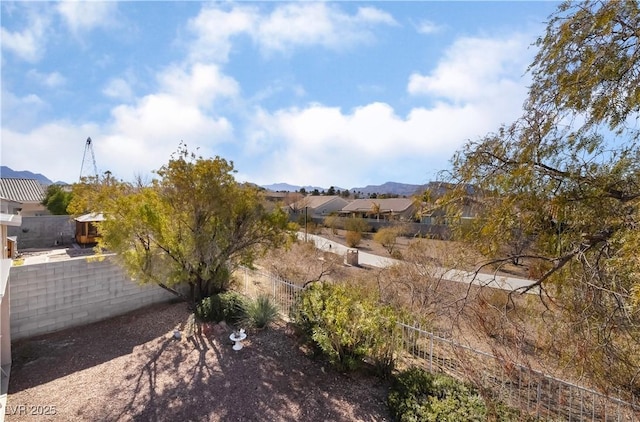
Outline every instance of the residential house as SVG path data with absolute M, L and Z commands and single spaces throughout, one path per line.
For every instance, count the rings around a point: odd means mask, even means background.
M 456 188 L 454 184 L 443 182 L 430 182 L 424 196 L 427 202 L 424 205 L 420 214 L 420 222 L 432 225 L 449 225 L 449 217 L 447 209 L 438 201 L 452 190 Z M 483 195 L 480 195 L 474 187 L 470 185 L 464 186 L 465 194 L 455 204 L 456 212 L 458 213 L 461 220 L 470 220 L 477 217 L 481 209 Z
M 346 216 L 362 218 L 371 218 L 379 220 L 398 221 L 414 221 L 419 210 L 414 200 L 409 198 L 386 198 L 382 199 L 378 198 L 375 199 L 358 199 L 354 200 L 345 206 L 340 212 L 341 215 Z
M 0 178 L 0 211 L 10 214 L 19 214 L 24 217 L 50 215 L 46 207 L 42 204 L 47 188 L 35 179 L 13 178 Z
M 340 196 L 335 195 L 331 196 L 316 196 L 310 195 L 288 206 L 290 214 L 299 215 L 305 215 L 305 214 L 311 218 L 322 218 L 332 214 L 338 213 L 350 203 Z

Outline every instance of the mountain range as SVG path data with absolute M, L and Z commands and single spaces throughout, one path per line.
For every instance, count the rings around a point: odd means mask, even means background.
M 38 180 L 41 184 L 48 185 L 53 184 L 53 182 L 45 176 L 39 173 L 34 173 L 30 171 L 25 170 L 21 171 L 16 171 L 6 166 L 0 166 L 0 177 L 5 178 L 13 178 L 34 179 Z
M 410 196 L 423 191 L 430 185 L 426 184 L 421 185 L 392 182 L 387 182 L 381 185 L 368 185 L 364 187 L 354 187 L 349 189 L 350 192 L 358 192 L 363 195 L 376 194 L 389 194 L 401 196 Z M 22 178 L 35 179 L 46 186 L 54 183 L 44 175 L 26 170 L 20 171 L 16 171 L 6 166 L 0 166 L 0 177 L 7 178 Z M 326 188 L 315 186 L 298 186 L 285 183 L 275 183 L 277 184 L 263 185 L 262 187 L 276 192 L 281 191 L 296 192 L 303 188 L 308 192 L 312 192 L 316 189 L 320 192 L 326 192 L 330 188 Z M 335 191 L 344 191 L 344 188 L 334 186 Z M 63 182 L 54 182 L 58 184 L 67 184 Z
M 358 192 L 365 195 L 376 193 L 377 194 L 389 194 L 403 196 L 410 196 L 415 194 L 415 193 L 424 191 L 429 185 L 425 184 L 420 185 L 416 184 L 410 184 L 394 182 L 387 182 L 381 185 L 368 185 L 364 187 L 354 187 L 348 190 L 351 192 Z M 261 187 L 274 191 L 282 191 L 295 192 L 303 188 L 308 192 L 310 192 L 316 189 L 321 192 L 329 190 L 325 188 L 313 186 L 298 186 L 285 183 L 275 183 L 277 184 L 265 185 Z M 344 188 L 336 187 L 334 186 L 335 191 L 344 191 Z

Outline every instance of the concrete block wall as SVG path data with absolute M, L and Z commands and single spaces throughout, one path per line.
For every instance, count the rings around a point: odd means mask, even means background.
M 56 331 L 74 326 L 86 324 L 122 314 L 155 303 L 172 300 L 175 296 L 155 285 L 140 286 L 131 280 L 109 256 L 99 260 L 94 257 L 81 257 L 63 261 L 19 266 L 11 268 L 9 279 L 9 286 L 11 293 L 11 334 L 13 340 Z
M 69 245 L 74 241 L 75 231 L 75 221 L 68 215 L 58 216 L 51 215 L 45 216 L 23 217 L 21 227 L 8 227 L 8 236 L 17 236 L 18 252 L 22 249 L 49 248 L 58 245 Z

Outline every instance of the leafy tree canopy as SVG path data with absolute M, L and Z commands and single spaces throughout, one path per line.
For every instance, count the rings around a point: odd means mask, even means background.
M 550 19 L 545 36 L 539 38 L 536 44 L 540 49 L 530 69 L 534 78 L 530 94 L 530 100 L 534 107 L 563 113 L 580 113 L 585 120 L 585 128 L 605 122 L 612 130 L 619 130 L 638 120 L 637 114 L 640 110 L 640 32 L 640 8 L 636 0 L 607 1 L 564 2 Z
M 42 205 L 46 206 L 49 212 L 54 215 L 67 215 L 67 209 L 72 197 L 72 193 L 66 190 L 63 186 L 56 184 L 48 185 Z
M 537 286 L 565 311 L 566 320 L 572 328 L 564 333 L 591 350 L 584 363 L 586 368 L 597 360 L 603 376 L 638 388 L 640 358 L 636 352 L 640 346 L 640 238 L 640 149 L 638 143 L 638 123 L 640 107 L 640 16 L 638 3 L 634 1 L 588 1 L 563 4 L 550 19 L 545 36 L 538 40 L 539 52 L 530 68 L 533 80 L 523 116 L 515 122 L 466 145 L 453 158 L 453 177 L 459 186 L 439 201 L 459 214 L 461 205 L 472 203 L 480 216 L 475 222 L 457 225 L 457 235 L 473 243 L 496 264 L 526 260 L 533 280 L 530 288 Z M 468 185 L 475 186 L 470 195 Z
M 158 176 L 150 185 L 136 185 L 116 180 L 108 174 L 100 180 L 87 180 L 74 186 L 74 200 L 70 209 L 75 214 L 91 211 L 104 213 L 107 219 L 99 225 L 100 240 L 98 246 L 113 251 L 131 276 L 143 282 L 151 282 L 179 294 L 173 287 L 182 282 L 190 286 L 190 300 L 194 301 L 229 289 L 232 271 L 242 264 L 251 264 L 256 256 L 267 248 L 285 241 L 284 231 L 287 221 L 286 215 L 279 208 L 271 212 L 266 211 L 259 191 L 254 186 L 235 182 L 233 164 L 221 158 L 206 159 L 189 152 L 183 144 L 169 161 L 156 172 Z

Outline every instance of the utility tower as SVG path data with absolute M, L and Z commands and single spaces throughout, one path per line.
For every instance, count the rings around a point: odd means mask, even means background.
M 92 144 L 92 140 L 89 136 L 86 141 L 85 146 L 80 173 L 79 179 L 81 182 L 83 177 L 95 177 L 96 181 L 98 180 L 98 173 L 96 163 L 95 156 Z M 87 153 L 89 150 L 91 157 L 91 162 L 93 167 L 90 169 L 85 169 L 85 163 L 87 160 Z M 91 169 L 93 173 L 88 173 Z M 89 165 L 87 162 L 87 166 Z

